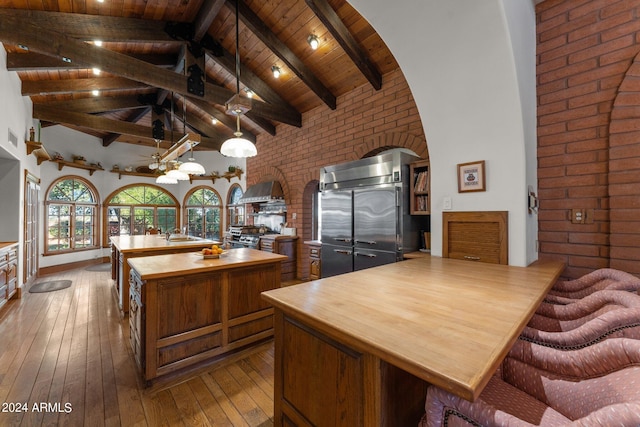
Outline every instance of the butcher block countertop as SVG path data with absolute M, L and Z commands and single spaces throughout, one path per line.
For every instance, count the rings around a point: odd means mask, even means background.
M 136 270 L 142 280 L 150 280 L 189 274 L 222 270 L 232 268 L 266 264 L 286 260 L 287 256 L 247 248 L 229 249 L 217 259 L 204 259 L 200 251 L 133 258 L 128 260 L 129 265 Z
M 265 292 L 262 296 L 286 316 L 295 319 L 359 352 L 370 354 L 420 378 L 469 400 L 477 398 L 548 291 L 562 272 L 565 264 L 555 261 L 537 262 L 528 267 L 519 267 L 466 261 L 427 256 Z
M 190 240 L 168 241 L 164 235 L 135 235 L 133 236 L 112 236 L 110 239 L 114 246 L 121 252 L 141 252 L 166 248 L 166 249 L 199 246 L 201 247 L 205 244 L 219 244 L 220 242 L 204 239 Z

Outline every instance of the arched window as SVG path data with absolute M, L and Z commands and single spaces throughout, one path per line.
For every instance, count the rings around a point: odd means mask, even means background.
M 220 196 L 216 191 L 208 187 L 197 187 L 188 193 L 185 198 L 185 220 L 188 235 L 215 240 L 221 240 L 221 217 L 222 209 Z
M 227 228 L 232 225 L 245 225 L 245 209 L 244 204 L 239 203 L 243 195 L 243 190 L 238 184 L 234 184 L 230 189 L 228 193 L 227 206 Z
M 178 227 L 178 202 L 172 195 L 162 188 L 147 184 L 136 184 L 118 190 L 109 197 L 106 206 L 106 217 L 108 221 L 108 236 L 129 235 L 144 235 L 150 229 L 158 229 L 162 232 L 171 231 Z
M 97 212 L 98 202 L 97 191 L 89 182 L 74 176 L 68 176 L 59 179 L 52 184 L 46 195 L 46 209 L 47 215 L 45 255 L 98 248 L 98 221 Z

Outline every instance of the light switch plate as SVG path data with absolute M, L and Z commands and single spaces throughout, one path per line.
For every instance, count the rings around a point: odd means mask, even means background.
M 451 197 L 447 197 L 449 196 L 443 198 L 443 210 L 451 210 L 452 208 L 452 201 Z

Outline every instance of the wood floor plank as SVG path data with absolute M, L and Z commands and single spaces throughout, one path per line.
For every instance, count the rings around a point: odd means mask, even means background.
M 269 427 L 273 425 L 273 342 L 268 342 L 168 379 L 159 385 L 146 388 L 137 369 L 129 344 L 128 318 L 121 318 L 113 292 L 114 283 L 109 272 L 78 269 L 54 274 L 36 281 L 72 279 L 72 288 L 41 294 L 31 294 L 25 290 L 20 300 L 11 300 L 0 312 L 0 397 L 2 401 L 17 400 L 26 402 L 30 411 L 26 413 L 0 413 L 0 426 L 149 426 L 234 426 Z M 32 411 L 34 405 L 43 403 L 42 411 Z M 65 403 L 71 404 L 71 413 L 65 413 Z
M 271 418 L 263 412 L 252 398 L 250 394 L 245 390 L 242 387 L 230 373 L 228 367 L 214 370 L 211 375 L 224 391 L 227 397 L 233 404 L 244 418 L 248 425 L 260 425 Z
M 231 422 L 224 412 L 222 408 L 215 398 L 214 398 L 201 377 L 199 376 L 189 380 L 188 384 L 204 413 L 207 417 L 211 425 L 218 426 L 232 426 Z
M 182 420 L 186 426 L 208 426 L 209 422 L 207 417 L 204 413 L 190 387 L 185 383 L 174 386 L 170 390 L 177 407 Z

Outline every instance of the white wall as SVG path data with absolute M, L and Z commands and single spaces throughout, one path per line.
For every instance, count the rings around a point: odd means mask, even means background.
M 442 222 L 443 198 L 450 197 L 454 211 L 503 210 L 509 211 L 509 260 L 511 265 L 526 265 L 535 259 L 535 217 L 528 216 L 526 201 L 527 184 L 534 182 L 535 152 L 531 153 L 530 144 L 535 148 L 535 79 L 531 77 L 535 70 L 535 17 L 530 0 L 505 0 L 512 3 L 505 11 L 503 0 L 407 0 L 391 3 L 385 0 L 349 0 L 351 4 L 371 23 L 393 53 L 408 82 L 420 113 L 428 145 L 432 171 L 431 191 L 432 195 L 432 255 L 442 256 Z M 456 164 L 477 160 L 486 160 L 487 192 L 457 193 Z M 531 67 L 528 73 L 522 75 L 523 67 Z
M 23 209 L 24 201 L 24 168 L 32 171 L 37 170 L 35 156 L 27 156 L 25 143 L 31 123 L 31 114 L 32 106 L 30 98 L 21 96 L 21 83 L 16 73 L 6 71 L 6 52 L 0 43 L 0 96 L 2 100 L 0 107 L 0 241 L 20 241 L 19 253 L 22 254 L 22 245 L 24 229 Z M 20 256 L 19 263 L 18 285 L 22 286 L 23 281 L 22 266 L 23 261 Z M 17 139 L 17 147 L 9 141 L 9 130 Z

